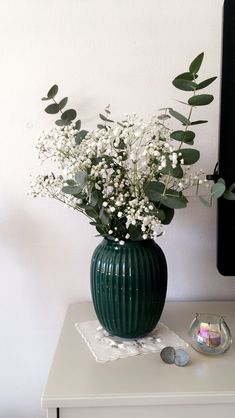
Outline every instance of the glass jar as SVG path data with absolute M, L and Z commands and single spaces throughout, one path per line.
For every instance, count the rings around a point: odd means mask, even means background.
M 191 344 L 193 348 L 202 353 L 207 354 L 220 354 L 225 352 L 230 346 L 232 342 L 231 334 L 229 328 L 224 319 L 221 315 L 215 314 L 201 313 L 197 313 L 194 319 L 191 324 L 189 331 L 189 335 L 191 338 Z

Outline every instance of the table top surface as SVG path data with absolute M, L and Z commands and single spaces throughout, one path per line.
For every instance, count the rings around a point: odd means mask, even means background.
M 158 353 L 145 354 L 103 363 L 96 362 L 89 349 L 75 327 L 75 323 L 95 319 L 96 317 L 91 303 L 77 303 L 69 306 L 42 398 L 42 407 L 54 407 L 104 406 L 111 405 L 138 405 L 212 403 L 235 403 L 235 344 L 232 344 L 227 352 L 216 356 L 210 356 L 199 353 L 190 346 L 187 350 L 190 356 L 190 363 L 184 367 L 179 367 L 163 363 Z M 161 321 L 186 341 L 190 343 L 190 339 L 187 334 L 191 322 L 197 312 L 218 313 L 224 317 L 231 331 L 232 336 L 235 335 L 235 302 L 180 302 L 167 302 L 162 315 Z

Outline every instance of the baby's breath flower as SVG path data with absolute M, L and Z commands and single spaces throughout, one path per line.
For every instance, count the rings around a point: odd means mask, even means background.
M 152 201 L 151 194 L 146 193 L 146 185 L 152 182 L 160 183 L 159 189 L 164 194 L 166 190 L 170 189 L 177 193 L 181 193 L 192 186 L 207 185 L 203 171 L 192 173 L 191 167 L 185 165 L 183 154 L 170 136 L 171 132 L 167 125 L 161 123 L 155 114 L 148 124 L 135 114 L 127 115 L 121 125 L 106 126 L 105 129 L 95 129 L 87 134 L 80 144 L 76 143 L 77 130 L 74 122 L 62 127 L 56 126 L 46 131 L 41 132 L 37 142 L 36 149 L 40 161 L 50 160 L 57 166 L 56 171 L 57 175 L 38 175 L 30 184 L 30 192 L 33 196 L 52 197 L 62 202 L 67 206 L 83 213 L 102 226 L 98 231 L 105 236 L 112 235 L 116 241 L 123 245 L 126 240 L 132 239 L 132 230 L 139 230 L 141 239 L 155 239 L 163 233 L 161 220 L 164 213 L 164 207 L 161 207 L 161 199 Z M 168 175 L 168 170 L 172 170 L 182 168 L 182 176 L 176 177 Z M 159 211 L 154 210 L 157 206 Z

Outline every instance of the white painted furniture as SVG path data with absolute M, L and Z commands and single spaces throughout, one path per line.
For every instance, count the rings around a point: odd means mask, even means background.
M 42 396 L 42 407 L 47 409 L 47 418 L 154 418 L 199 418 L 220 418 L 226 416 L 235 417 L 235 342 L 226 353 L 218 356 L 206 356 L 195 351 L 190 347 L 188 351 L 191 358 L 191 363 L 185 367 L 163 364 L 158 353 L 137 356 L 102 364 L 95 361 L 91 353 L 74 326 L 75 322 L 89 320 L 95 317 L 92 305 L 88 303 L 71 305 L 68 310 L 44 392 Z M 161 321 L 183 338 L 188 341 L 187 330 L 196 312 L 218 313 L 223 315 L 229 326 L 232 334 L 235 339 L 235 302 L 168 302 L 165 306 Z

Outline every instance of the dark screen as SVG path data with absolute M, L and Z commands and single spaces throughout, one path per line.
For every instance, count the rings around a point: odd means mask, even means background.
M 224 178 L 227 186 L 235 182 L 235 0 L 225 0 L 223 14 L 223 32 L 222 55 L 221 105 L 219 149 L 219 164 L 218 168 L 220 177 Z M 235 202 L 219 198 L 218 203 L 217 232 L 217 268 L 222 275 L 231 276 L 235 276 Z

